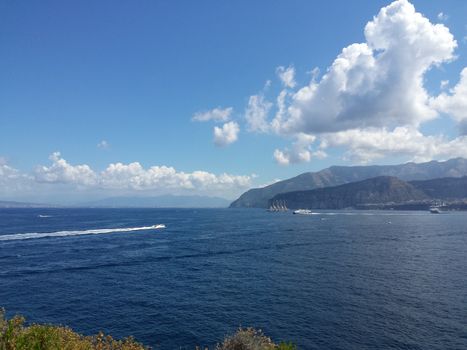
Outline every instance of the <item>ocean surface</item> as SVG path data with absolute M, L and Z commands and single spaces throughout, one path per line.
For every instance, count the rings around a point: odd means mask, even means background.
M 430 214 L 425 212 L 361 211 L 320 212 L 315 215 L 305 216 L 251 209 L 0 209 L 0 306 L 6 308 L 8 317 L 18 313 L 25 315 L 29 321 L 67 325 L 82 333 L 92 334 L 102 330 L 118 337 L 133 335 L 137 340 L 158 349 L 193 349 L 195 345 L 211 346 L 241 326 L 253 326 L 261 329 L 275 340 L 293 341 L 302 349 L 467 349 L 467 213 Z M 152 229 L 154 224 L 166 224 L 166 229 Z

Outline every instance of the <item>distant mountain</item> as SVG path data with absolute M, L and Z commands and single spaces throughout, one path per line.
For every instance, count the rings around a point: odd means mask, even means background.
M 335 166 L 316 172 L 312 172 L 304 173 L 293 178 L 281 181 L 265 187 L 261 188 L 252 189 L 241 195 L 238 199 L 231 203 L 230 207 L 255 207 L 266 208 L 270 199 L 280 193 L 309 190 L 344 184 L 363 180 L 380 176 L 391 176 L 399 178 L 406 181 L 417 180 L 423 180 L 447 177 L 459 177 L 467 175 L 467 160 L 462 158 L 457 158 L 443 162 L 433 161 L 425 163 L 408 163 L 399 165 L 369 166 Z
M 430 199 L 427 195 L 412 185 L 395 177 L 382 176 L 338 186 L 315 189 L 313 190 L 288 192 L 276 195 L 271 200 L 271 202 L 279 201 L 285 202 L 290 209 L 306 208 L 311 209 L 333 209 L 354 208 L 364 204 L 395 203 L 400 203 L 412 201 L 418 201 Z
M 190 208 L 194 207 L 201 208 L 207 208 L 211 207 L 213 208 L 228 207 L 229 200 L 217 197 L 199 196 L 187 196 L 165 195 L 161 196 L 147 197 L 119 197 L 105 198 L 105 199 L 82 203 L 76 206 L 85 207 L 96 207 L 119 208 L 129 207 L 138 208 L 170 207 L 175 208 Z
M 431 198 L 443 200 L 458 199 L 462 199 L 467 198 L 467 176 L 459 178 L 441 178 L 429 180 L 421 181 L 411 181 L 410 184 L 423 192 Z
M 290 209 L 332 209 L 355 208 L 398 208 L 415 209 L 428 208 L 433 202 L 446 201 L 450 204 L 461 202 L 465 203 L 467 199 L 467 177 L 457 178 L 444 178 L 406 182 L 395 177 L 382 176 L 337 186 L 301 191 L 296 191 L 279 194 L 270 199 L 270 203 L 286 203 Z
M 0 201 L 0 208 L 38 208 L 53 207 L 55 206 L 49 204 L 31 203 L 25 202 L 7 201 Z

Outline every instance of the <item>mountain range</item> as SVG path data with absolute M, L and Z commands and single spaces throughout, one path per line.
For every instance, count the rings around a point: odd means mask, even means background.
M 301 191 L 288 192 L 276 195 L 271 199 L 269 203 L 286 203 L 289 208 L 294 209 L 302 208 L 311 209 L 377 208 L 389 208 L 398 209 L 402 205 L 416 209 L 426 208 L 436 202 L 445 201 L 449 203 L 463 201 L 467 198 L 467 176 L 459 178 L 443 178 L 432 180 L 422 180 L 407 182 L 395 177 L 381 176 L 337 186 Z
M 52 207 L 54 206 L 49 204 L 33 203 L 26 202 L 10 201 L 0 201 L 0 208 L 39 208 L 48 207 Z
M 264 208 L 268 207 L 270 200 L 276 195 L 287 192 L 311 190 L 319 188 L 331 187 L 383 176 L 397 177 L 399 179 L 405 181 L 424 180 L 451 177 L 461 177 L 467 175 L 467 160 L 462 158 L 457 158 L 441 162 L 437 161 L 432 161 L 424 163 L 409 163 L 397 165 L 350 166 L 333 166 L 317 172 L 307 172 L 286 180 L 280 181 L 266 187 L 251 189 L 241 195 L 238 199 L 231 203 L 230 207 L 253 207 Z

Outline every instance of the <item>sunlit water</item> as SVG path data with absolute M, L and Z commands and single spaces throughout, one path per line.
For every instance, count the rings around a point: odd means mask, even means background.
M 67 325 L 87 335 L 102 330 L 118 337 L 133 335 L 138 340 L 157 349 L 193 349 L 194 345 L 213 345 L 241 325 L 259 327 L 275 340 L 291 340 L 304 349 L 467 349 L 467 213 L 432 214 L 420 212 L 322 212 L 316 215 L 305 216 L 244 209 L 194 210 L 151 209 L 0 209 L 0 306 L 7 308 L 7 314 L 22 313 L 29 321 Z M 152 229 L 155 224 L 166 224 L 166 229 Z

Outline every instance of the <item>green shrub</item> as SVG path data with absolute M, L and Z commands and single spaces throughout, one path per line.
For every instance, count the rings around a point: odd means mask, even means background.
M 9 320 L 5 318 L 5 310 L 0 308 L 0 350 L 145 350 L 149 349 L 138 343 L 131 337 L 121 340 L 115 340 L 110 335 L 106 335 L 101 332 L 93 336 L 85 336 L 77 333 L 67 327 L 60 326 L 33 324 L 26 327 L 24 318 L 20 316 L 15 316 Z M 217 345 L 216 350 L 297 350 L 295 344 L 282 342 L 277 346 L 270 338 L 264 335 L 262 331 L 251 328 L 240 328 L 236 333 L 230 336 L 226 337 L 222 343 Z
M 84 336 L 74 332 L 70 328 L 58 326 L 33 324 L 29 326 L 25 326 L 25 319 L 19 316 L 15 316 L 8 321 L 5 317 L 4 309 L 0 309 L 0 350 L 143 350 L 147 349 L 130 337 L 123 340 L 115 340 L 111 336 L 100 333 L 94 336 Z
M 253 328 L 240 328 L 234 335 L 226 337 L 222 343 L 217 345 L 216 349 L 219 350 L 297 350 L 295 344 L 282 342 L 278 345 L 274 344 L 269 337 L 265 336 L 261 330 L 257 330 Z
M 296 344 L 295 346 L 292 342 L 281 342 L 277 347 L 278 350 L 297 350 Z

